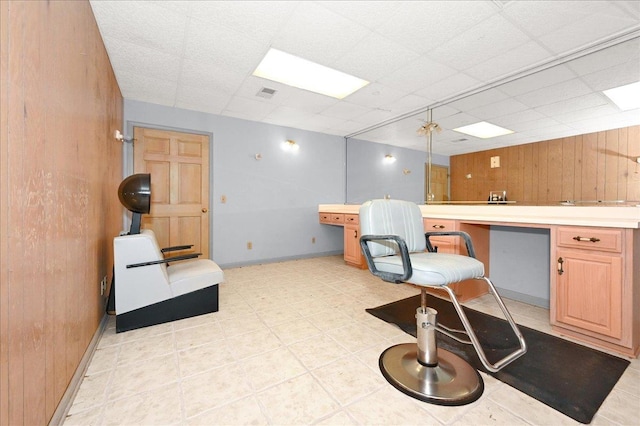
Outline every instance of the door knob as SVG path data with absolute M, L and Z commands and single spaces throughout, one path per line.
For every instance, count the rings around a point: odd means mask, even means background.
M 207 213 L 208 211 L 208 209 L 207 208 L 203 208 L 200 210 L 204 213 Z

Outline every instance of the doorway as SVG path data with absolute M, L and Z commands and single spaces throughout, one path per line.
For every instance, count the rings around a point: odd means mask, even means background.
M 435 165 L 432 164 L 431 169 L 431 190 L 434 195 L 433 201 L 437 201 L 441 202 L 450 200 L 449 193 L 449 168 L 445 166 Z M 428 200 L 429 185 L 428 176 L 428 164 L 425 164 L 425 200 Z
M 191 250 L 202 254 L 204 258 L 209 258 L 209 137 L 205 135 L 138 127 L 134 127 L 134 173 L 151 173 L 151 213 L 143 216 L 141 227 L 154 230 L 160 247 L 166 247 L 184 245 L 194 245 Z M 180 252 L 171 252 L 177 256 Z

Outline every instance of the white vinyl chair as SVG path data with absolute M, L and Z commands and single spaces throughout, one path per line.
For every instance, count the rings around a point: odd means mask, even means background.
M 145 229 L 138 234 L 125 235 L 114 238 L 114 274 L 116 286 L 115 293 L 116 331 L 120 332 L 218 311 L 218 284 L 224 280 L 224 273 L 217 264 L 209 259 L 196 259 L 201 253 L 193 253 L 165 258 L 164 253 L 179 250 L 187 250 L 193 246 L 179 246 L 160 249 L 153 231 Z
M 424 232 L 421 209 L 413 202 L 386 199 L 368 201 L 360 207 L 361 247 L 370 271 L 383 280 L 394 283 L 410 283 L 421 288 L 421 306 L 417 308 L 417 344 L 403 344 L 390 347 L 381 354 L 379 364 L 383 375 L 394 387 L 417 399 L 443 405 L 460 405 L 472 402 L 481 397 L 484 387 L 480 374 L 464 360 L 451 352 L 437 348 L 435 331 L 439 331 L 460 342 L 473 345 L 484 367 L 491 372 L 495 372 L 526 353 L 526 344 L 520 331 L 489 278 L 484 276 L 484 264 L 476 259 L 471 239 L 465 232 Z M 519 347 L 494 364 L 489 362 L 481 345 L 454 292 L 448 285 L 471 279 L 484 280 L 519 342 Z M 438 325 L 436 320 L 437 312 L 426 305 L 427 288 L 438 288 L 446 291 L 463 325 L 465 330 L 454 330 Z M 464 239 L 469 256 L 434 252 L 428 238 L 434 235 L 454 235 Z M 466 334 L 469 339 L 462 339 L 455 334 Z

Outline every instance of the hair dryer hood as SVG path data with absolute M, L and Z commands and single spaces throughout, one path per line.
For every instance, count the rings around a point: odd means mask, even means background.
M 118 194 L 121 204 L 133 213 L 146 214 L 150 212 L 151 191 L 150 178 L 150 174 L 134 174 L 124 179 L 121 183 L 118 190 Z

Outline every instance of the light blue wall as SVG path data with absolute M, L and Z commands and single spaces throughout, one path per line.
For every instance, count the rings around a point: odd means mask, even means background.
M 157 128 L 207 134 L 211 140 L 210 177 L 211 257 L 223 267 L 235 266 L 338 253 L 343 251 L 343 232 L 341 227 L 318 224 L 317 204 L 360 203 L 372 198 L 380 198 L 387 194 L 394 198 L 411 200 L 422 203 L 424 196 L 424 165 L 427 153 L 355 139 L 347 141 L 342 137 L 130 100 L 124 100 L 125 135 L 132 138 L 134 126 Z M 126 176 L 133 172 L 131 144 L 125 144 L 124 160 Z M 284 152 L 279 145 L 288 138 L 295 141 L 301 147 L 296 154 Z M 381 163 L 385 154 L 395 155 L 399 161 L 389 166 Z M 434 156 L 434 163 L 448 166 L 448 157 Z M 250 240 L 254 247 L 250 250 L 246 247 Z M 410 174 L 402 174 L 403 169 L 411 170 Z M 261 154 L 262 160 L 256 160 L 255 154 Z M 227 203 L 220 203 L 224 194 Z
M 550 278 L 549 274 L 550 254 L 550 234 L 549 229 L 499 226 L 492 226 L 490 232 L 490 277 L 502 296 L 549 309 L 550 299 Z
M 233 266 L 339 252 L 343 249 L 342 228 L 318 224 L 317 205 L 323 203 L 343 203 L 345 199 L 345 140 L 341 137 L 312 132 L 129 100 L 124 101 L 124 115 L 127 136 L 133 136 L 133 126 L 161 128 L 208 134 L 211 138 L 211 205 L 211 257 L 222 266 Z M 280 146 L 283 140 L 295 140 L 301 149 L 295 154 L 283 151 Z M 131 167 L 131 148 L 128 144 L 127 164 Z M 252 241 L 253 250 L 247 250 L 247 241 Z M 221 203 L 221 195 L 226 196 L 227 202 Z M 261 154 L 262 160 L 256 160 L 255 154 Z
M 427 153 L 419 151 L 356 139 L 348 139 L 347 144 L 347 203 L 359 204 L 370 199 L 383 198 L 386 194 L 392 198 L 413 201 L 420 204 L 424 203 L 425 164 L 427 160 Z M 433 154 L 432 163 L 449 167 L 449 157 Z M 383 157 L 388 154 L 392 155 L 398 160 L 394 163 L 388 164 L 383 162 Z M 402 173 L 405 169 L 411 172 L 407 174 Z

